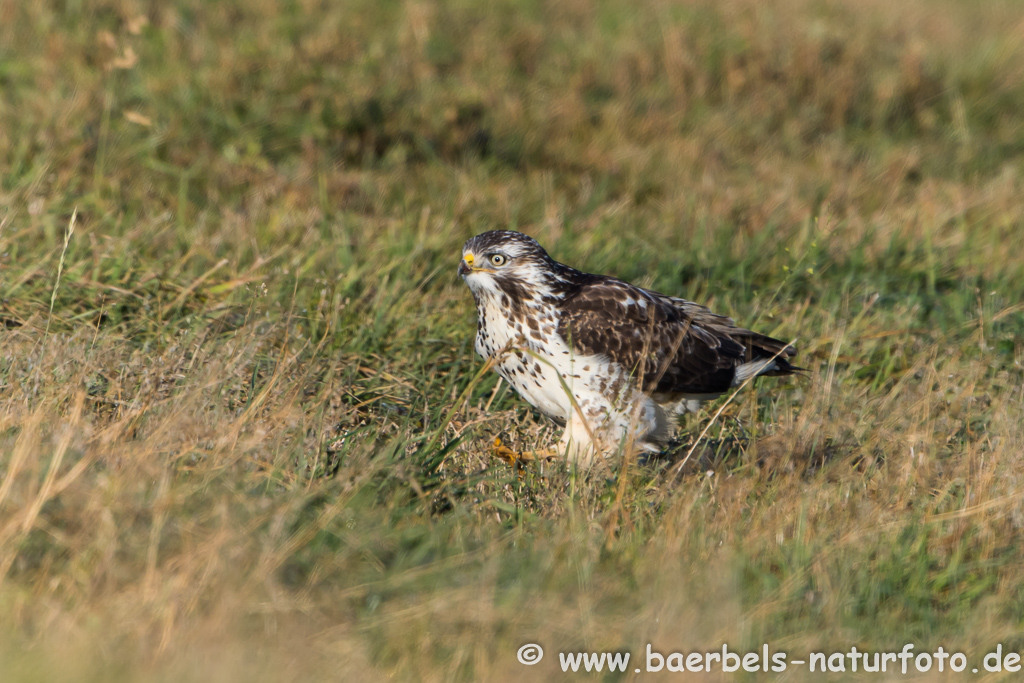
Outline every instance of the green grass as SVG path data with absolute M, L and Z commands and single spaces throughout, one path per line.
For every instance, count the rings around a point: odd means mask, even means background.
M 1024 10 L 1015 3 L 882 2 L 528 2 L 76 2 L 0 3 L 0 613 L 0 664 L 8 680 L 561 680 L 558 651 L 679 651 L 771 648 L 793 652 L 933 650 L 940 644 L 977 662 L 998 643 L 1019 653 L 1024 616 L 1021 473 L 1024 448 Z M 762 381 L 728 405 L 690 461 L 574 472 L 555 465 L 516 473 L 488 456 L 496 434 L 520 447 L 545 446 L 558 431 L 482 368 L 473 351 L 472 297 L 454 274 L 463 240 L 485 230 L 510 227 L 534 235 L 558 260 L 699 301 L 765 333 L 796 340 L 807 378 Z M 527 671 L 514 657 L 523 642 L 542 643 L 546 660 Z M 684 421 L 681 445 L 686 450 L 720 404 Z

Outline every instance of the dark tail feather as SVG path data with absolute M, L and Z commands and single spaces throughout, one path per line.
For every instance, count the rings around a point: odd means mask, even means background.
M 793 346 L 774 338 L 754 332 L 744 330 L 745 334 L 736 335 L 746 348 L 748 361 L 775 358 L 775 369 L 761 374 L 761 376 L 783 376 L 807 371 L 804 368 L 791 364 L 788 359 L 794 357 L 797 353 L 797 349 Z

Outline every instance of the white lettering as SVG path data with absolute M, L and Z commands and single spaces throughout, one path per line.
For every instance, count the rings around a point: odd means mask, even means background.
M 665 658 L 660 653 L 653 651 L 650 644 L 647 645 L 646 662 L 646 670 L 649 672 L 656 672 L 661 671 L 665 664 Z M 652 664 L 652 660 L 655 660 L 656 657 L 657 664 Z

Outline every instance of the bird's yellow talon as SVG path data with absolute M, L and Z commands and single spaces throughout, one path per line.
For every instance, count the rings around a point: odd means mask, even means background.
M 492 454 L 496 457 L 504 461 L 511 466 L 514 466 L 518 458 L 519 455 L 503 444 L 500 437 L 495 437 L 492 447 Z
M 513 450 L 504 444 L 499 436 L 495 438 L 492 444 L 492 452 L 494 456 L 504 461 L 514 467 L 516 466 L 521 467 L 526 463 L 536 461 L 541 459 L 550 461 L 558 455 L 549 449 L 545 449 L 538 451 L 530 451 L 518 452 Z

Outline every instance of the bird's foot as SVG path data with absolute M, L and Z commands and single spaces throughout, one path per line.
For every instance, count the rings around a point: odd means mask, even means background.
M 558 457 L 558 453 L 550 449 L 543 449 L 519 452 L 513 450 L 504 444 L 500 436 L 494 438 L 492 446 L 492 454 L 513 467 L 522 467 L 527 463 L 541 460 L 544 461 L 550 461 Z

